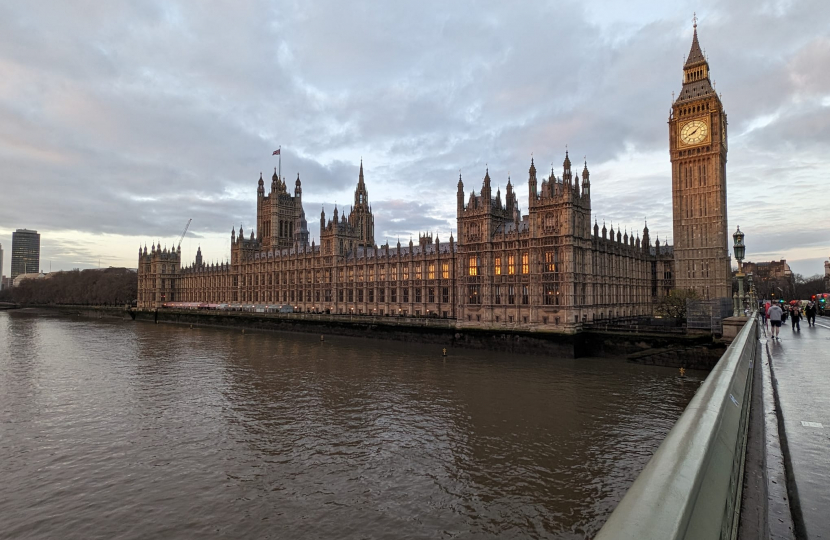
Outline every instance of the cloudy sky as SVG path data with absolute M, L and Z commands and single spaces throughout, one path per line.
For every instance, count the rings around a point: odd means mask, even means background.
M 319 210 L 350 204 L 362 156 L 378 243 L 430 231 L 445 239 L 455 228 L 455 188 L 460 170 L 467 189 L 479 190 L 486 166 L 503 191 L 509 175 L 527 208 L 527 171 L 532 153 L 541 171 L 551 163 L 559 176 L 566 146 L 576 161 L 587 155 L 595 216 L 617 227 L 641 229 L 646 216 L 652 233 L 671 238 L 670 171 L 667 122 L 673 93 L 681 89 L 682 65 L 691 45 L 693 12 L 697 11 L 699 36 L 731 122 L 728 179 L 729 228 L 745 230 L 749 260 L 788 259 L 797 273 L 818 274 L 830 251 L 830 8 L 828 0 L 574 1 L 490 2 L 486 1 L 348 2 L 336 1 L 128 2 L 11 0 L 0 3 L 0 242 L 5 250 L 4 273 L 10 274 L 11 232 L 17 228 L 37 229 L 42 235 L 42 268 L 51 270 L 115 265 L 134 267 L 139 244 L 175 244 L 189 218 L 194 219 L 182 247 L 187 262 L 200 244 L 207 261 L 228 258 L 231 227 L 255 225 L 255 187 L 261 171 L 268 176 L 278 164 L 271 151 L 282 145 L 282 173 L 292 181 L 299 172 L 312 237 L 318 237 Z

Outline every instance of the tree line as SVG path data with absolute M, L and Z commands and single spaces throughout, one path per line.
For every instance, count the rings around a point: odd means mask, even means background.
M 78 270 L 50 273 L 45 278 L 24 280 L 17 286 L 0 292 L 0 301 L 9 301 L 24 305 L 31 304 L 113 305 L 131 304 L 137 297 L 137 272 L 124 268 Z

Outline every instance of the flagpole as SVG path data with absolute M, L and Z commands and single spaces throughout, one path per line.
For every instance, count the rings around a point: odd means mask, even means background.
M 279 151 L 280 149 L 279 156 L 279 177 L 281 180 L 281 146 L 280 144 Z

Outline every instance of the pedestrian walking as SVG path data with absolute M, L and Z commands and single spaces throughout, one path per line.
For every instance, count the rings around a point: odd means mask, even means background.
M 791 319 L 792 330 L 800 332 L 800 324 L 801 314 L 799 306 L 791 306 L 791 311 L 790 315 Z
M 774 304 L 769 307 L 768 315 L 771 327 L 772 339 L 781 341 L 779 337 L 778 337 L 782 320 L 783 312 L 778 304 Z
M 809 301 L 805 309 L 805 312 L 808 323 L 808 327 L 809 326 L 815 327 L 815 322 L 817 309 L 815 303 Z

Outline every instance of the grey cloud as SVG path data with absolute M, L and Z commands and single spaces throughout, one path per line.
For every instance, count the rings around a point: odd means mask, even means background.
M 366 157 L 366 178 L 376 214 L 377 238 L 426 230 L 452 230 L 455 225 L 455 185 L 461 169 L 467 190 L 478 190 L 486 165 L 503 189 L 509 171 L 524 208 L 530 153 L 542 172 L 552 160 L 559 176 L 566 143 L 575 161 L 586 153 L 591 167 L 635 153 L 665 153 L 665 166 L 659 169 L 634 166 L 592 175 L 594 214 L 639 230 L 646 214 L 652 227 L 670 233 L 671 209 L 666 129 L 672 93 L 680 90 L 682 64 L 692 37 L 686 12 L 666 17 L 644 13 L 639 24 L 597 24 L 579 2 L 512 4 L 493 2 L 344 3 L 240 1 L 231 6 L 167 2 L 0 5 L 0 64 L 6 83 L 0 82 L 0 156 L 5 200 L 0 225 L 10 230 L 25 222 L 34 227 L 125 234 L 148 238 L 174 236 L 189 216 L 194 218 L 194 234 L 226 233 L 233 224 L 254 222 L 256 181 L 261 171 L 269 178 L 277 159 L 269 156 L 276 145 L 283 144 L 283 174 L 290 182 L 300 173 L 306 203 L 308 222 L 316 223 L 320 203 L 350 202 L 361 154 Z M 826 66 L 830 53 L 830 4 L 821 0 L 804 0 L 788 3 L 706 0 L 699 30 L 730 117 L 730 219 L 747 228 L 779 218 L 780 211 L 760 194 L 776 190 L 781 204 L 815 210 L 815 193 L 826 179 L 830 118 L 823 101 L 830 93 Z M 796 176 L 795 186 L 780 191 L 782 179 Z

